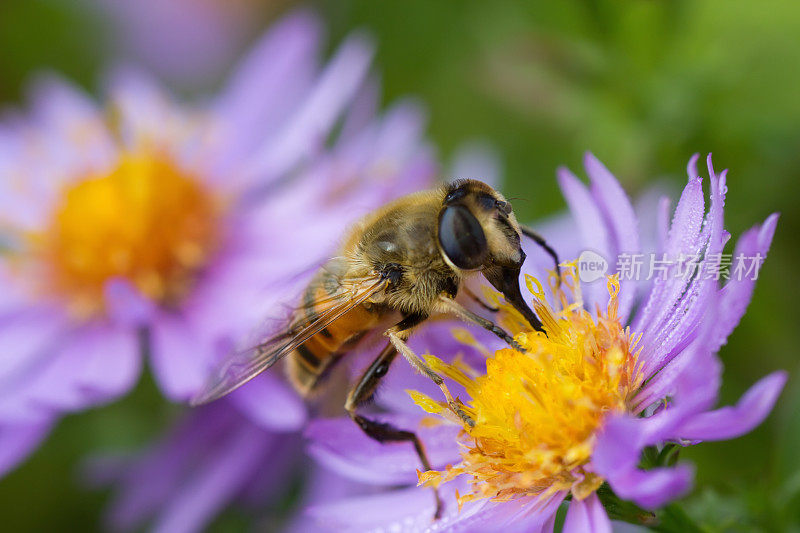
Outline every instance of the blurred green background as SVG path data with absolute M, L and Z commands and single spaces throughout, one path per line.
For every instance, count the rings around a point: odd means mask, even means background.
M 726 364 L 722 400 L 731 403 L 758 378 L 778 368 L 788 369 L 792 377 L 773 415 L 755 432 L 734 441 L 702 444 L 683 453 L 697 464 L 697 487 L 685 503 L 690 513 L 711 531 L 800 531 L 800 369 L 798 355 L 797 283 L 800 176 L 800 3 L 790 0 L 761 3 L 740 0 L 503 2 L 349 0 L 312 3 L 328 24 L 331 50 L 352 29 L 367 28 L 379 44 L 375 70 L 382 75 L 384 102 L 413 93 L 428 106 L 431 138 L 445 160 L 464 141 L 481 137 L 496 148 L 505 166 L 506 194 L 527 199 L 514 207 L 526 221 L 553 214 L 565 208 L 554 178 L 557 165 L 565 164 L 582 175 L 581 154 L 590 149 L 611 169 L 634 197 L 656 179 L 672 182 L 677 191 L 685 179 L 685 165 L 692 152 L 713 152 L 716 167 L 731 169 L 725 219 L 734 237 L 775 210 L 783 214 L 749 312 L 721 354 Z M 155 388 L 146 378 L 133 395 L 112 406 L 65 419 L 31 460 L 0 482 L 0 529 L 7 531 L 76 529 L 97 530 L 106 494 L 80 487 L 77 464 L 89 452 L 138 447 L 160 432 L 178 410 L 164 405 Z M 23 106 L 26 79 L 43 68 L 60 72 L 96 93 L 102 71 L 113 62 L 109 24 L 87 4 L 70 0 L 0 0 L 0 106 Z M 216 530 L 236 529 L 245 523 L 231 513 L 215 521 Z M 264 7 L 264 23 L 294 6 L 283 3 Z

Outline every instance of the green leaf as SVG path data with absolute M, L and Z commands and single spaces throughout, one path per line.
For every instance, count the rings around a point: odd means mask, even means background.
M 606 482 L 597 491 L 598 496 L 610 518 L 613 520 L 619 520 L 638 525 L 648 525 L 655 524 L 656 517 L 652 512 L 642 509 L 632 502 L 619 498 Z

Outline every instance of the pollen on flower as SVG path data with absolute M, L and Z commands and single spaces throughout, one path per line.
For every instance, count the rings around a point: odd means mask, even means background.
M 551 286 L 560 311 L 550 307 L 537 280 L 528 278 L 528 287 L 534 295 L 534 307 L 547 333 L 521 330 L 514 336 L 527 353 L 507 348 L 499 350 L 486 360 L 486 370 L 483 375 L 460 361 L 447 364 L 430 355 L 427 359 L 434 369 L 463 385 L 470 398 L 465 409 L 476 422 L 474 427 L 464 426 L 459 438 L 463 449 L 461 462 L 442 471 L 423 472 L 419 477 L 420 484 L 435 486 L 465 473 L 472 478 L 471 493 L 460 495 L 460 502 L 481 498 L 503 501 L 526 495 L 546 496 L 556 491 L 571 490 L 574 498 L 583 499 L 599 487 L 603 480 L 587 468 L 601 423 L 606 413 L 625 411 L 633 393 L 642 382 L 637 359 L 636 337 L 620 324 L 616 314 L 619 285 L 616 278 L 608 278 L 610 300 L 606 311 L 595 316 L 583 309 L 575 266 L 564 269 L 564 283 Z M 425 411 L 449 416 L 442 404 L 414 391 L 410 395 Z M 511 315 L 504 322 L 523 324 Z M 503 310 L 513 316 L 514 310 L 506 306 Z
M 104 310 L 104 285 L 112 278 L 126 278 L 143 294 L 160 303 L 167 305 L 174 303 L 186 292 L 197 273 L 203 267 L 218 241 L 219 201 L 192 176 L 182 171 L 168 157 L 158 154 L 125 153 L 121 155 L 115 167 L 105 175 L 90 175 L 65 187 L 46 229 L 32 236 L 33 255 L 43 264 L 45 284 L 41 289 L 66 298 L 72 311 L 81 316 L 92 316 Z

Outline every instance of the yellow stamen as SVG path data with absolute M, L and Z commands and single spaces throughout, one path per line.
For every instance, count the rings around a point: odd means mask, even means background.
M 642 379 L 637 365 L 636 338 L 620 324 L 617 314 L 618 281 L 611 277 L 608 282 L 610 300 L 605 313 L 594 317 L 584 309 L 579 299 L 580 288 L 574 264 L 563 270 L 563 283 L 550 283 L 555 299 L 561 306 L 557 312 L 545 301 L 544 290 L 538 280 L 528 277 L 526 284 L 535 297 L 533 306 L 547 333 L 519 330 L 514 339 L 527 350 L 525 354 L 507 347 L 499 350 L 486 363 L 486 373 L 481 375 L 461 361 L 448 364 L 430 355 L 425 360 L 437 371 L 463 385 L 471 399 L 464 407 L 476 422 L 474 428 L 464 425 L 458 441 L 464 449 L 461 462 L 441 472 L 433 471 L 420 474 L 419 484 L 435 486 L 464 473 L 472 477 L 472 492 L 460 496 L 462 501 L 484 497 L 503 501 L 526 495 L 548 496 L 556 491 L 571 490 L 574 498 L 583 499 L 599 487 L 603 480 L 583 467 L 589 462 L 602 419 L 610 412 L 623 412 Z M 442 404 L 416 392 L 411 394 L 415 402 L 428 412 L 448 416 Z M 510 306 L 503 306 L 503 312 L 510 315 L 505 322 L 519 322 Z
M 94 316 L 104 310 L 103 290 L 106 282 L 113 278 L 125 278 L 145 295 L 162 304 L 174 304 L 185 294 L 198 272 L 206 263 L 218 240 L 219 203 L 194 177 L 182 171 L 168 158 L 159 154 L 126 153 L 121 155 L 115 168 L 105 175 L 91 175 L 66 187 L 45 231 L 31 236 L 33 255 L 44 268 L 44 283 L 40 290 L 66 297 L 73 312 L 80 317 Z

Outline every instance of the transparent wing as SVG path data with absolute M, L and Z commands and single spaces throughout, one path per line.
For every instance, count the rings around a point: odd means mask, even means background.
M 365 278 L 349 284 L 348 288 L 335 295 L 316 302 L 325 304 L 320 306 L 322 310 L 314 320 L 304 325 L 296 331 L 283 332 L 252 348 L 235 353 L 227 359 L 201 392 L 189 402 L 194 406 L 208 403 L 228 394 L 251 380 L 347 313 L 386 287 L 389 281 L 377 276 Z

